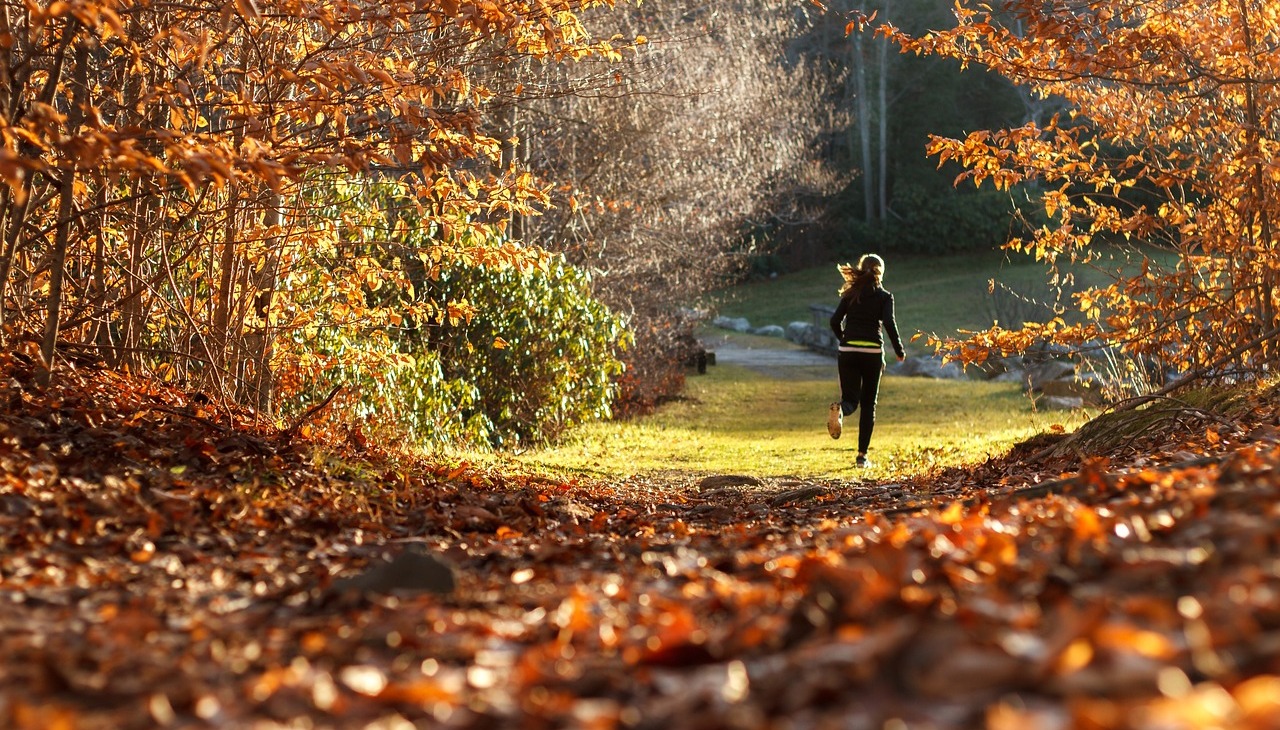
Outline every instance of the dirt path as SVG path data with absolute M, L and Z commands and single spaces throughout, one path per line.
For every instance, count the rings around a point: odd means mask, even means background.
M 835 358 L 815 352 L 809 349 L 784 340 L 771 340 L 768 346 L 756 347 L 739 343 L 724 335 L 704 337 L 702 341 L 707 350 L 715 353 L 717 364 L 728 364 L 739 365 L 777 379 L 789 379 L 795 377 L 797 368 L 830 368 L 834 374 Z

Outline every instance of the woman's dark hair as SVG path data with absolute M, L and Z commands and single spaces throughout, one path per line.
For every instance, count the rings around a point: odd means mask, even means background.
M 865 254 L 859 260 L 856 268 L 848 264 L 841 264 L 837 267 L 845 281 L 839 292 L 841 297 L 851 295 L 854 302 L 858 301 L 863 292 L 881 286 L 885 265 L 882 258 L 874 254 Z

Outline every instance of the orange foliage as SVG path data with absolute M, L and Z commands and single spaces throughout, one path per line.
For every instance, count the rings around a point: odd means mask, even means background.
M 1065 262 L 1106 267 L 1109 254 L 1124 250 L 1136 264 L 1109 267 L 1113 282 L 1078 294 L 1080 314 L 1070 326 L 1060 321 L 1030 325 L 1018 331 L 995 329 L 949 344 L 962 361 L 979 362 L 992 351 L 1020 351 L 1041 340 L 1076 346 L 1087 340 L 1103 340 L 1176 368 L 1253 368 L 1276 362 L 1277 292 L 1276 220 L 1280 205 L 1280 5 L 1262 0 L 1154 3 L 1125 0 L 1011 1 L 998 6 L 962 0 L 955 4 L 956 27 L 912 38 L 885 24 L 876 31 L 896 40 L 905 52 L 945 56 L 1002 74 L 1038 98 L 1063 100 L 1069 112 L 1003 130 L 974 132 L 962 138 L 933 138 L 928 150 L 941 162 L 956 161 L 966 168 L 956 181 L 1007 187 L 1022 184 L 1043 202 L 1044 223 L 1006 244 L 1009 249 L 1031 253 L 1052 266 Z
M 397 326 L 395 311 L 377 311 L 373 303 L 414 301 L 403 259 L 465 257 L 499 265 L 528 263 L 530 254 L 518 245 L 488 248 L 513 214 L 533 214 L 550 201 L 544 185 L 504 156 L 507 146 L 488 117 L 490 109 L 528 92 L 510 70 L 521 60 L 618 59 L 622 47 L 590 38 L 576 14 L 612 0 L 446 0 L 436 3 L 311 0 L 237 0 L 233 3 L 150 4 L 100 0 L 49 2 L 4 0 L 0 23 L 6 56 L 0 70 L 4 112 L 0 119 L 0 323 L 95 348 L 112 364 L 198 382 L 260 406 L 269 406 L 273 377 L 285 383 L 308 379 L 308 372 L 286 372 L 306 358 L 274 348 L 280 334 L 314 325 L 318 308 L 353 327 Z M 304 197 L 324 177 L 403 181 L 417 203 L 416 220 L 432 241 L 431 250 L 372 255 L 386 240 L 353 238 L 315 215 L 326 204 Z M 418 301 L 412 315 L 429 321 L 468 316 L 466 304 Z M 317 255 L 342 265 L 319 266 Z M 43 356 L 52 365 L 52 339 Z

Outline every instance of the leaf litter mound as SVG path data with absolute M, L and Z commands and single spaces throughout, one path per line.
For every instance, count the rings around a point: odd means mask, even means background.
M 361 439 L 318 441 L 257 425 L 251 414 L 217 407 L 194 394 L 88 367 L 64 372 L 52 389 L 36 389 L 31 358 L 11 352 L 0 358 L 0 725 L 9 728 L 664 728 L 1265 728 L 1280 725 L 1280 427 L 1275 390 L 1249 389 L 1195 403 L 1174 400 L 1097 421 L 1068 438 L 1020 447 L 1004 458 L 891 483 L 684 475 L 570 481 L 413 460 L 369 448 Z

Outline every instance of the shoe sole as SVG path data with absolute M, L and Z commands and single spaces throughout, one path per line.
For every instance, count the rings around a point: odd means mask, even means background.
M 832 439 L 837 439 L 841 436 L 842 426 L 840 412 L 838 404 L 833 404 L 829 411 L 829 415 L 827 425 L 828 431 Z

